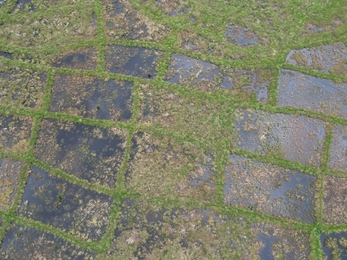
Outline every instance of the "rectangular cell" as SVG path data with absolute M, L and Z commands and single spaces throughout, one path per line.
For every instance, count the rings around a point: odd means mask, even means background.
M 131 111 L 132 107 L 132 97 L 133 83 L 121 81 L 110 80 L 106 80 L 90 77 L 85 77 L 70 75 L 63 75 L 57 74 L 54 80 L 51 106 L 49 111 L 54 112 L 60 112 L 96 119 L 104 119 L 116 121 L 128 121 L 132 115 Z
M 97 65 L 97 59 L 98 53 L 97 48 L 93 47 L 88 47 L 90 48 L 83 48 L 75 50 L 70 51 L 61 55 L 54 60 L 53 65 L 55 67 L 62 68 L 77 69 L 92 70 L 96 69 Z
M 20 180 L 20 175 L 24 165 L 24 163 L 6 158 L 2 158 L 4 159 L 0 159 L 0 210 L 4 210 L 8 209 L 11 205 L 14 198 L 16 194 Z
M 84 4 L 82 9 L 81 6 L 72 7 L 67 10 L 66 8 L 56 8 L 54 12 L 50 12 L 48 16 L 46 12 L 37 12 L 34 14 L 31 12 L 22 12 L 19 14 L 9 16 L 0 28 L 0 36 L 2 39 L 6 39 L 6 44 L 10 44 L 12 48 L 35 48 L 38 46 L 54 46 L 54 48 L 64 48 L 68 45 L 75 44 L 80 41 L 84 41 L 96 36 L 96 31 L 93 27 L 92 24 L 94 8 L 92 3 L 88 4 Z M 39 8 L 43 7 L 45 4 L 41 3 L 35 7 Z M 39 55 L 40 59 L 44 59 L 45 55 Z M 59 2 L 57 1 L 48 1 L 51 2 Z M 45 8 L 47 11 L 47 4 Z
M 1 244 L 1 259 L 8 260 L 15 260 L 26 259 L 30 260 L 47 259 L 86 260 L 90 260 L 95 259 L 95 253 L 77 247 L 57 236 L 40 230 L 15 224 L 12 224 Z
M 159 59 L 163 56 L 163 52 L 152 49 L 149 49 L 141 47 L 127 47 L 115 45 L 107 46 L 105 52 L 106 69 L 108 72 L 127 75 L 134 76 L 142 78 L 151 79 L 155 78 L 157 71 L 157 67 Z
M 29 108 L 40 109 L 41 107 L 47 77 L 46 74 L 41 73 L 32 71 L 12 69 L 4 72 L 0 72 L 0 104 L 4 106 L 5 105 L 9 105 L 15 107 L 24 107 Z
M 331 73 L 336 75 L 347 76 L 347 48 L 343 42 L 337 42 L 332 44 L 322 45 L 310 48 L 305 48 L 297 50 L 291 50 L 288 55 L 286 59 L 287 63 L 298 66 L 303 66 L 311 68 L 327 73 Z
M 347 189 L 346 191 L 347 183 L 347 179 L 333 176 L 327 176 L 324 180 L 323 198 L 324 206 L 323 210 L 324 216 L 324 221 L 329 223 L 338 224 L 347 223 Z
M 190 57 L 178 54 L 173 54 L 165 77 L 165 81 L 176 84 L 178 84 L 192 88 L 201 90 L 203 92 L 220 89 L 230 90 L 233 95 L 245 96 L 245 93 L 254 93 L 256 96 L 258 101 L 262 103 L 266 103 L 268 96 L 268 87 L 272 74 L 271 70 L 262 70 L 258 69 L 250 70 L 228 70 L 222 69 L 216 65 L 209 62 L 204 61 L 191 58 Z
M 103 10 L 102 17 L 105 22 L 105 34 L 111 39 L 119 39 L 138 40 L 155 42 L 157 43 L 167 35 L 170 29 L 159 23 L 155 22 L 148 17 L 144 16 L 141 11 L 140 13 L 128 0 L 101 0 L 104 7 Z
M 330 150 L 330 157 L 328 167 L 334 170 L 336 170 L 347 171 L 347 126 L 340 125 L 336 125 L 333 129 L 333 138 Z
M 167 138 L 157 138 L 147 133 L 142 132 L 134 134 L 130 162 L 126 174 L 125 182 L 128 189 L 138 191 L 144 198 L 157 197 L 180 198 L 191 197 L 202 200 L 215 199 L 215 192 L 216 186 L 215 182 L 214 157 L 210 154 L 206 154 L 201 150 L 191 144 L 178 144 Z
M 277 113 L 273 114 L 258 110 L 246 109 L 248 110 L 241 110 L 236 112 L 234 124 L 234 131 L 232 137 L 232 144 L 241 149 L 268 156 L 273 156 L 300 163 L 307 166 L 320 167 L 325 135 L 325 124 L 323 121 L 303 116 L 289 115 Z
M 41 124 L 35 151 L 35 156 L 40 160 L 75 176 L 86 180 L 94 184 L 99 184 L 111 187 L 115 187 L 117 178 L 117 174 L 123 161 L 124 155 L 126 133 L 122 130 L 114 128 L 108 129 L 90 126 L 76 123 L 59 121 L 51 119 L 44 119 Z
M 256 237 L 253 246 L 257 247 L 258 251 L 258 257 L 253 259 L 259 259 L 264 260 L 277 259 L 275 260 L 284 259 L 292 260 L 301 259 L 310 259 L 310 235 L 308 231 L 301 230 L 288 227 L 281 227 L 275 224 L 269 223 L 258 223 L 252 223 L 252 232 Z
M 331 80 L 318 78 L 304 74 L 303 73 L 290 70 L 281 70 L 278 88 L 278 97 L 277 104 L 281 107 L 290 107 L 306 109 L 332 116 L 335 116 L 347 119 L 347 82 L 343 83 L 336 83 Z
M 27 151 L 30 137 L 31 134 L 32 120 L 31 118 L 18 117 L 12 116 L 0 116 L 0 149 L 7 150 L 11 150 L 18 153 L 23 153 Z
M 211 210 L 207 210 L 196 208 L 183 208 L 161 207 L 145 201 L 135 201 L 127 199 L 122 202 L 122 213 L 112 240 L 110 250 L 100 257 L 100 259 L 199 259 L 257 259 L 255 250 L 251 250 L 255 243 L 253 243 L 253 237 L 249 229 L 249 222 L 245 219 L 241 218 L 229 219 L 227 216 Z
M 113 199 L 107 195 L 88 190 L 78 185 L 70 183 L 60 178 L 54 177 L 49 174 L 45 171 L 32 165 L 30 175 L 27 182 L 18 211 L 20 215 L 27 217 L 64 230 L 69 233 L 87 240 L 100 240 L 103 235 L 108 224 L 108 219 L 110 207 Z
M 206 98 L 201 97 L 198 99 L 192 96 L 183 94 L 172 90 L 160 89 L 146 85 L 141 85 L 140 92 L 140 123 L 144 125 L 158 125 L 175 132 L 184 133 L 189 133 L 211 148 L 215 146 L 216 142 L 220 142 L 224 139 L 229 137 L 232 130 L 224 125 L 224 119 L 230 115 L 228 113 L 229 107 L 227 103 L 221 104 L 217 102 L 211 102 Z
M 274 216 L 288 218 L 310 223 L 314 223 L 314 202 L 316 181 L 315 177 L 295 171 L 286 169 L 278 166 L 262 163 L 233 154 L 229 156 L 229 160 L 224 173 L 225 182 L 224 187 L 224 202 L 229 205 L 236 206 L 245 207 L 260 211 Z

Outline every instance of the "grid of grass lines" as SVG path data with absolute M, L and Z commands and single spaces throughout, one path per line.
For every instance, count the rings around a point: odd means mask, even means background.
M 345 101 L 336 97 L 336 105 L 345 107 L 347 73 L 337 69 L 330 73 L 298 63 L 294 65 L 285 61 L 289 51 L 331 45 L 342 49 L 347 43 L 347 25 L 342 17 L 334 32 L 324 31 L 305 36 L 299 41 L 288 40 L 279 46 L 276 40 L 258 49 L 259 59 L 251 48 L 229 44 L 223 53 L 218 51 L 218 44 L 226 44 L 206 27 L 199 25 L 199 15 L 206 15 L 206 25 L 215 22 L 204 11 L 206 0 L 197 8 L 195 1 L 188 1 L 179 11 L 163 9 L 152 1 L 64 1 L 55 5 L 47 1 L 30 1 L 21 5 L 21 0 L 0 1 L 0 79 L 9 92 L 0 95 L 0 221 L 0 259 L 36 259 L 40 256 L 68 259 L 199 259 L 323 259 L 325 252 L 335 259 L 347 256 L 346 191 L 346 167 L 340 154 L 342 142 L 346 142 L 347 117 L 337 108 L 301 104 L 313 97 L 308 93 L 293 95 L 280 93 L 280 88 L 295 77 L 296 83 L 306 86 L 300 79 L 320 82 L 340 89 Z M 183 39 L 187 34 L 198 35 L 206 51 L 191 51 L 184 47 Z M 258 88 L 266 89 L 266 100 L 258 90 L 241 88 L 254 76 Z M 341 0 L 323 10 L 323 14 L 338 11 Z M 197 75 L 206 71 L 207 83 L 189 73 L 191 67 Z M 138 22 L 121 24 L 113 15 Z M 293 29 L 294 39 L 301 31 L 299 25 Z M 323 95 L 322 102 L 328 106 L 333 102 Z M 245 8 L 238 19 L 254 10 Z M 295 12 L 289 19 L 305 19 Z M 216 26 L 221 26 L 226 20 L 216 18 Z M 163 22 L 156 27 L 146 19 Z M 216 1 L 216 10 L 226 2 Z M 238 52 L 243 59 L 228 56 Z M 280 22 L 283 17 L 275 17 L 273 23 Z M 46 19 L 46 28 L 38 25 Z

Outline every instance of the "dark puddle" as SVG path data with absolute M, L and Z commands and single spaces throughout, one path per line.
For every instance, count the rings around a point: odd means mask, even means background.
M 62 122 L 54 120 L 46 119 L 41 123 L 41 127 L 39 134 L 35 152 L 37 158 L 51 165 L 92 183 L 105 185 L 111 187 L 115 187 L 116 183 L 117 175 L 120 166 L 123 160 L 125 141 L 125 133 L 115 128 L 111 129 L 106 129 L 90 126 L 74 123 Z
M 12 224 L 4 239 L 0 248 L 1 254 L 1 259 L 7 260 L 14 259 L 12 260 L 27 259 L 55 259 L 78 260 L 95 259 L 95 254 L 89 251 L 84 250 L 74 246 L 68 242 L 65 241 L 61 238 L 43 231 L 38 230 L 20 225 Z
M 259 259 L 269 260 L 282 259 L 309 259 L 309 248 L 310 250 L 309 234 L 300 230 L 297 230 L 289 228 L 282 228 L 273 224 L 267 223 L 254 223 L 253 227 L 256 234 L 256 243 L 260 245 L 259 252 Z
M 0 149 L 11 149 L 15 152 L 23 153 L 27 150 L 30 137 L 32 124 L 32 119 L 28 118 L 9 116 L 0 116 Z
M 195 59 L 190 58 L 186 56 L 177 54 L 173 54 L 170 63 L 169 68 L 165 80 L 172 83 L 184 85 L 192 87 L 196 85 L 201 86 L 217 86 L 218 84 L 217 78 L 221 76 L 221 72 L 217 66 L 211 63 Z
M 321 158 L 325 134 L 325 125 L 323 121 L 307 117 L 281 114 L 272 114 L 261 111 L 243 110 L 238 114 L 234 123 L 234 130 L 233 137 L 238 148 L 247 150 L 264 155 L 270 155 L 296 162 L 300 162 L 304 165 L 319 166 Z
M 279 240 L 275 237 L 269 236 L 263 234 L 259 234 L 258 236 L 258 240 L 260 240 L 264 245 L 259 254 L 260 258 L 261 259 L 266 260 L 270 260 L 274 259 L 273 255 L 272 254 L 272 249 L 273 243 L 277 242 Z
M 347 76 L 347 47 L 343 43 L 339 42 L 337 43 L 310 48 L 306 48 L 298 50 L 291 50 L 286 58 L 286 62 L 293 65 L 309 67 L 326 73 L 330 73 L 338 75 Z
M 25 11 L 23 10 L 33 12 L 35 11 L 35 8 L 31 0 L 18 0 L 16 4 L 12 10 L 11 13 L 13 13 L 17 11 L 17 10 L 20 11 Z
M 274 199 L 285 196 L 286 194 L 290 194 L 292 190 L 293 191 L 302 189 L 305 191 L 309 190 L 311 185 L 314 180 L 315 182 L 315 176 L 305 175 L 299 172 L 295 171 L 293 175 L 288 178 L 290 179 L 282 183 L 283 184 L 271 193 L 271 198 Z M 310 202 L 310 200 L 306 198 L 306 202 Z M 313 205 L 308 205 L 306 206 L 310 206 L 311 209 Z
M 19 214 L 58 228 L 62 229 L 71 234 L 83 237 L 85 239 L 100 240 L 104 233 L 108 223 L 109 209 L 113 200 L 109 196 L 92 191 L 50 175 L 42 169 L 32 166 L 31 173 L 26 186 L 18 212 Z
M 152 79 L 156 77 L 157 71 L 157 64 L 158 60 L 162 57 L 162 52 L 150 49 L 139 47 L 126 47 L 114 45 L 108 47 L 105 52 L 106 68 L 107 72 L 123 74 L 131 76 L 135 76 L 143 78 Z
M 223 87 L 227 89 L 232 89 L 234 85 L 233 80 L 234 79 L 229 76 L 225 76 L 227 77 L 224 77 L 222 82 L 221 85 Z
M 302 73 L 290 70 L 281 70 L 278 89 L 278 100 L 277 104 L 282 107 L 292 107 L 303 108 L 330 115 L 341 117 L 347 119 L 347 83 L 335 83 L 331 80 L 323 79 L 312 76 L 306 75 Z
M 261 76 L 255 72 L 253 71 L 242 70 L 237 72 L 236 71 L 236 75 L 241 76 L 245 76 L 249 79 L 249 83 L 240 88 L 244 91 L 248 91 L 253 93 L 256 95 L 257 99 L 260 103 L 266 103 L 268 98 L 268 86 L 270 83 L 269 79 L 265 80 L 267 81 L 260 80 Z M 221 85 L 225 87 L 227 86 L 223 85 Z
M 322 249 L 324 253 L 327 258 L 327 260 L 346 260 L 347 258 L 347 232 L 342 232 L 338 233 L 334 233 L 328 234 L 321 233 L 320 238 L 321 246 L 322 244 Z
M 209 154 L 207 155 L 206 156 L 206 161 L 201 163 L 201 161 L 198 165 L 197 173 L 195 178 L 191 178 L 190 180 L 190 184 L 193 188 L 197 188 L 199 185 L 203 184 L 207 185 L 211 188 L 214 188 L 215 184 L 213 182 L 211 183 L 208 182 L 211 181 L 211 177 L 215 175 L 216 174 L 213 170 L 213 166 L 212 164 L 214 160 L 213 156 Z
M 97 53 L 98 53 L 96 48 L 86 48 L 84 49 L 76 50 L 62 56 L 62 57 L 58 58 L 53 62 L 53 66 L 56 67 L 60 68 L 79 69 L 92 70 L 96 69 L 97 65 Z
M 333 127 L 333 138 L 331 147 L 330 151 L 329 168 L 345 171 L 347 171 L 347 126 L 337 125 Z
M 117 2 L 113 2 L 112 4 L 115 10 L 114 9 L 114 14 L 117 15 L 118 15 L 124 12 L 124 7 L 121 3 L 116 1 Z
M 0 72 L 0 101 L 2 105 L 10 105 L 18 107 L 38 108 L 41 104 L 42 99 L 47 77 L 45 74 L 40 74 L 36 72 L 28 71 L 22 71 L 14 70 L 10 73 L 4 72 Z
M 6 4 L 6 0 L 0 0 L 0 8 Z
M 0 50 L 0 56 L 10 59 L 12 59 L 13 55 L 12 53 L 5 52 L 1 52 Z M 0 6 L 1 8 L 1 4 L 0 2 Z
M 0 210 L 4 210 L 8 209 L 11 205 L 14 198 L 16 194 L 20 179 L 20 176 L 24 163 L 5 158 L 3 158 L 0 162 L 0 191 L 1 195 L 0 200 Z
M 316 178 L 299 172 L 285 169 L 278 166 L 258 162 L 236 155 L 230 155 L 228 164 L 225 170 L 224 201 L 228 204 L 239 206 L 246 207 L 277 216 L 300 220 L 309 223 L 313 223 L 314 207 L 315 184 Z
M 318 27 L 317 25 L 312 25 L 310 29 L 310 32 L 313 33 L 318 32 L 322 32 L 326 30 L 322 27 Z
M 203 91 L 221 89 L 225 89 L 232 90 L 236 88 L 241 90 L 243 92 L 251 92 L 255 93 L 259 102 L 264 103 L 268 100 L 268 86 L 270 82 L 268 79 L 264 79 L 260 76 L 260 72 L 248 70 L 226 71 L 211 63 L 200 60 L 190 58 L 183 55 L 173 54 L 169 66 L 167 74 L 166 72 L 165 80 L 171 83 L 178 84 L 192 88 L 198 88 Z
M 258 42 L 259 42 L 259 40 L 256 34 L 248 28 L 238 25 L 234 25 L 228 24 L 226 29 L 224 33 L 224 37 L 226 38 L 228 42 L 242 46 L 249 46 L 253 45 Z
M 51 106 L 49 111 L 56 112 L 70 113 L 88 118 L 103 119 L 110 119 L 116 121 L 128 121 L 132 115 L 132 97 L 133 83 L 113 80 L 105 80 L 94 78 L 69 75 L 57 75 L 54 81 Z
M 97 28 L 97 17 L 96 13 L 93 13 L 92 18 L 92 26 L 95 31 Z

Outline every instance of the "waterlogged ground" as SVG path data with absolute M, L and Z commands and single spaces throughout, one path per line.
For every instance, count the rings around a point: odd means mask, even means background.
M 345 0 L 261 0 L 83 0 L 0 0 L 0 259 L 255 259 L 334 260 L 347 258 L 347 6 Z

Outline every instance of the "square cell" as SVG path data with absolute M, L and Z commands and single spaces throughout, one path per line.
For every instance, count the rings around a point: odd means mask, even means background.
M 18 211 L 19 215 L 27 217 L 44 223 L 61 229 L 69 233 L 87 240 L 100 240 L 103 235 L 108 224 L 108 219 L 110 207 L 113 199 L 107 195 L 86 189 L 78 185 L 70 183 L 60 178 L 54 177 L 42 169 L 32 166 L 30 175 L 27 182 Z
M 67 172 L 79 178 L 84 179 L 94 184 L 99 184 L 114 187 L 116 186 L 117 174 L 124 157 L 125 143 L 126 133 L 122 130 L 115 128 L 109 129 L 68 122 L 64 122 L 51 119 L 44 119 L 41 124 L 35 151 L 35 156 L 40 160 L 52 166 Z

